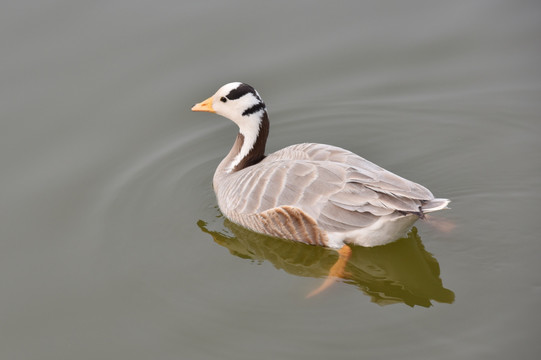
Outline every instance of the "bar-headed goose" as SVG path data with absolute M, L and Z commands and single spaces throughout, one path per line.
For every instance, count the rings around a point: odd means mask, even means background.
M 444 209 L 450 201 L 446 199 L 436 199 L 428 189 L 394 174 L 345 149 L 325 144 L 306 143 L 289 146 L 269 155 L 265 155 L 265 147 L 269 129 L 269 122 L 265 105 L 255 88 L 237 81 L 223 86 L 211 97 L 193 107 L 192 111 L 207 111 L 223 116 L 238 124 L 239 130 L 236 140 L 227 156 L 220 163 L 214 175 L 213 184 L 220 209 L 227 218 L 251 230 L 269 235 L 337 249 L 348 243 L 371 247 L 388 243 L 395 240 L 405 233 L 412 224 L 426 213 Z

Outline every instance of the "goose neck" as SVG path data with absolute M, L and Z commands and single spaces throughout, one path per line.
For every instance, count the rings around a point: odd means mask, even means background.
M 266 111 L 259 114 L 253 114 L 259 118 L 249 122 L 255 126 L 244 126 L 240 127 L 235 141 L 229 153 L 222 161 L 216 171 L 215 176 L 215 184 L 218 177 L 222 177 L 231 174 L 258 163 L 264 159 L 266 143 L 269 131 L 269 123 Z

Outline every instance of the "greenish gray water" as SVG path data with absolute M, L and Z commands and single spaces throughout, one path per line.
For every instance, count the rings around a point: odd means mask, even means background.
M 378 359 L 535 358 L 539 351 L 541 288 L 539 203 L 541 199 L 540 120 L 541 78 L 540 5 L 533 1 L 379 2 L 201 2 L 197 3 L 112 1 L 106 2 L 29 1 L 0 4 L 0 122 L 0 358 L 5 359 L 329 359 Z M 227 222 L 219 215 L 211 185 L 213 171 L 233 142 L 236 129 L 231 122 L 217 116 L 191 113 L 189 108 L 229 81 L 244 81 L 256 87 L 268 105 L 271 124 L 269 152 L 299 142 L 323 142 L 347 148 L 394 172 L 427 186 L 437 196 L 451 198 L 453 208 L 435 216 L 457 226 L 448 234 L 420 221 L 407 237 L 383 248 L 355 248 L 348 278 L 312 299 L 304 296 L 319 285 L 336 256 L 333 251 L 257 236 Z

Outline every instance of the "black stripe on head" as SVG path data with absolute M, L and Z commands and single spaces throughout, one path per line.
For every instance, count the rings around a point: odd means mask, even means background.
M 233 100 L 238 99 L 245 95 L 249 93 L 252 93 L 257 99 L 261 100 L 254 88 L 247 84 L 242 83 L 236 88 L 230 91 L 230 93 L 226 96 L 229 100 Z
M 256 104 L 245 110 L 242 114 L 242 116 L 247 116 L 257 112 L 263 109 L 264 111 L 265 107 L 265 104 L 262 102 L 260 102 Z

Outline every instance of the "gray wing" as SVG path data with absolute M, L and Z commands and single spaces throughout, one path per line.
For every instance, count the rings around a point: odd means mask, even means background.
M 433 199 L 432 195 L 426 188 L 398 176 L 344 149 L 322 144 L 300 144 L 291 146 L 272 154 L 260 163 L 240 171 L 229 179 L 223 198 L 227 199 L 227 208 L 238 213 L 250 214 L 262 212 L 283 206 L 297 207 L 310 216 L 323 228 L 330 231 L 345 231 L 368 226 L 380 217 L 397 211 L 408 212 L 418 212 L 423 200 Z

